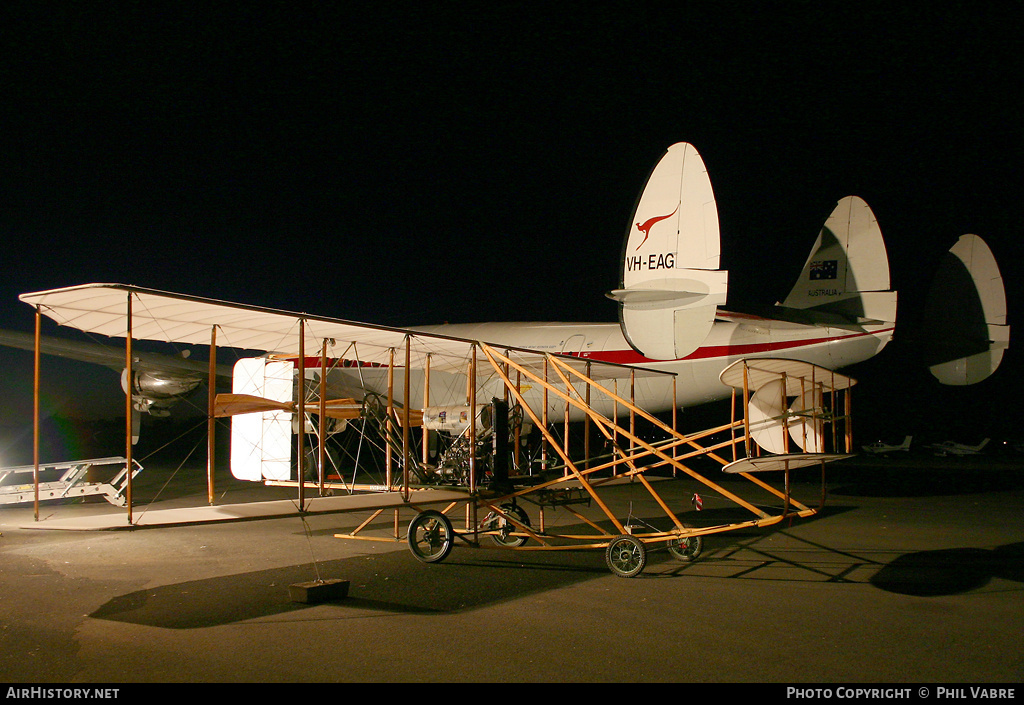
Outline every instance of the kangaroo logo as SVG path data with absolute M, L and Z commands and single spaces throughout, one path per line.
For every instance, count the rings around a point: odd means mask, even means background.
M 649 237 L 650 229 L 657 223 L 675 215 L 678 210 L 678 203 L 676 209 L 672 212 L 666 215 L 652 217 L 642 224 L 637 222 L 636 226 L 645 236 L 642 242 L 637 246 L 636 250 L 640 249 Z

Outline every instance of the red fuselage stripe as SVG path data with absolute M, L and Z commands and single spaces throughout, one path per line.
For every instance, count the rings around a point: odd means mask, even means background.
M 893 332 L 894 327 L 871 332 L 862 332 L 849 335 L 754 344 L 706 346 L 699 348 L 689 355 L 678 360 L 696 360 L 718 358 L 740 357 L 813 346 L 850 340 L 867 336 L 879 336 Z M 650 359 L 631 349 L 587 352 L 563 353 L 582 358 L 622 365 L 644 365 L 661 362 L 669 362 L 669 360 L 656 360 Z M 381 363 L 373 363 L 327 358 L 327 364 L 331 367 L 387 367 Z M 305 364 L 306 369 L 318 369 L 321 364 L 320 358 L 306 357 Z M 288 358 L 296 365 L 299 358 Z
M 741 356 L 746 356 L 849 340 L 854 338 L 866 336 L 877 336 L 894 330 L 892 328 L 879 331 L 859 333 L 852 335 L 756 344 L 709 346 L 699 348 L 681 360 L 692 360 Z M 646 358 L 634 350 L 609 350 L 590 353 L 584 352 L 578 354 L 579 357 L 624 365 L 636 365 L 647 364 L 659 361 Z

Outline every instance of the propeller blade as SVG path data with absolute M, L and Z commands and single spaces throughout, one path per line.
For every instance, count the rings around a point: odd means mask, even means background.
M 214 412 L 215 417 L 224 417 L 250 413 L 258 413 L 270 411 L 279 411 L 294 412 L 294 402 L 279 402 L 256 396 L 243 394 L 218 394 L 215 399 Z

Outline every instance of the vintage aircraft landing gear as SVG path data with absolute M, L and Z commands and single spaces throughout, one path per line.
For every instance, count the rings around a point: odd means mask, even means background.
M 524 545 L 529 539 L 525 536 L 512 535 L 519 529 L 516 525 L 496 512 L 491 512 L 482 523 L 484 530 L 498 532 L 491 535 L 493 542 L 502 547 L 515 548 Z M 530 527 L 529 517 L 521 507 L 512 503 L 505 503 L 500 506 L 501 511 L 510 516 L 524 526 Z
M 609 568 L 614 574 L 620 577 L 634 577 L 640 574 L 646 565 L 647 554 L 646 549 L 640 540 L 630 535 L 622 535 L 613 539 L 608 545 L 606 552 L 606 561 Z
M 427 510 L 414 517 L 409 526 L 408 533 L 408 542 L 413 555 L 419 560 L 425 563 L 434 563 L 442 561 L 447 557 L 451 550 L 454 542 L 454 531 L 451 523 L 448 518 L 439 512 L 431 510 Z
M 671 555 L 678 560 L 682 561 L 691 562 L 697 559 L 700 555 L 702 551 L 703 543 L 701 536 L 676 537 L 668 542 L 668 549 Z

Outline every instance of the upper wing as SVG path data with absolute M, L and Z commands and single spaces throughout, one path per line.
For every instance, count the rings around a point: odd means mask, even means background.
M 485 359 L 475 345 L 480 342 L 441 335 L 228 302 L 125 285 L 99 283 L 24 294 L 18 298 L 59 323 L 94 334 L 195 345 L 215 345 L 291 357 L 319 357 L 324 350 L 329 358 L 358 360 L 364 366 L 387 366 L 391 363 L 465 375 L 469 358 Z M 567 361 L 596 380 L 667 374 L 659 371 L 569 357 Z M 540 370 L 544 356 L 534 351 L 499 345 L 500 349 Z

